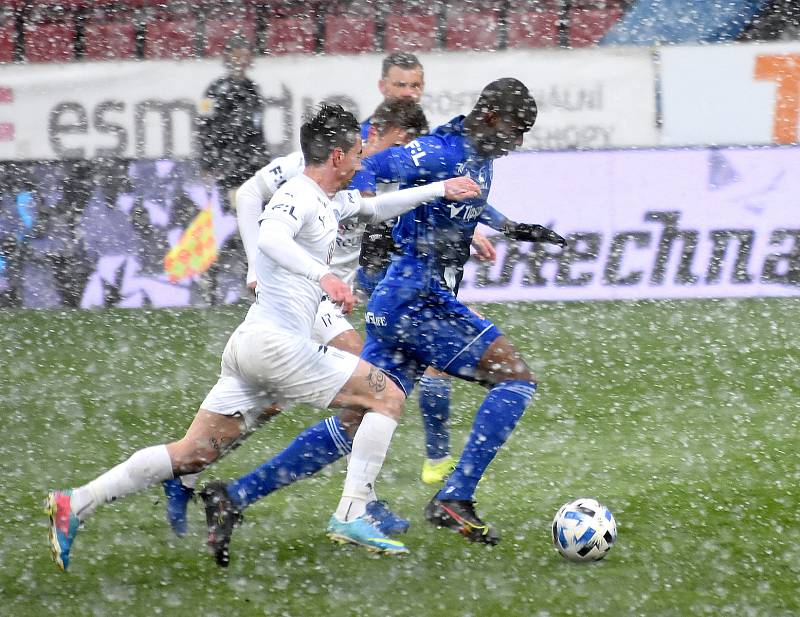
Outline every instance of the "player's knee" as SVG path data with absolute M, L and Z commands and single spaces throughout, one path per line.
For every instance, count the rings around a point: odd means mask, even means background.
M 342 426 L 350 438 L 353 438 L 365 414 L 365 410 L 363 409 L 346 408 L 341 410 L 337 415 Z
M 214 447 L 212 443 L 205 445 L 191 442 L 185 438 L 170 445 L 169 450 L 174 471 L 181 474 L 192 473 L 199 473 L 220 457 L 220 450 Z
M 405 395 L 402 389 L 397 386 L 393 380 L 386 378 L 386 386 L 384 390 L 377 399 L 378 404 L 374 405 L 373 409 L 398 420 L 401 417 L 405 402 Z
M 513 367 L 514 372 L 514 376 L 509 379 L 529 382 L 532 386 L 537 386 L 537 378 L 531 369 L 527 366 L 525 362 L 520 361 L 517 366 Z
M 513 358 L 508 361 L 495 364 L 485 371 L 486 379 L 490 384 L 496 384 L 508 381 L 521 381 L 528 382 L 535 386 L 537 383 L 537 377 L 524 361 L 518 358 Z

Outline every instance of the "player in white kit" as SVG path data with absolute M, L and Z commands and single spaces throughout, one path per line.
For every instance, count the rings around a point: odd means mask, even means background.
M 254 264 L 257 251 L 258 219 L 264 206 L 283 183 L 304 171 L 305 163 L 302 152 L 298 151 L 274 160 L 257 172 L 238 189 L 236 199 L 238 226 L 248 260 L 247 284 L 255 290 Z M 391 146 L 403 145 L 428 132 L 428 124 L 423 111 L 417 103 L 409 99 L 389 99 L 381 103 L 372 115 L 372 124 L 363 143 L 362 157 L 366 158 Z M 318 341 L 356 354 L 360 352 L 362 342 L 340 309 L 325 297 L 318 308 L 314 326 L 314 336 Z M 330 269 L 353 288 L 358 267 L 361 242 L 366 223 L 352 219 L 340 223 L 333 257 Z M 396 185 L 381 185 L 381 193 L 397 189 Z
M 179 475 L 199 472 L 239 442 L 261 420 L 263 410 L 303 402 L 319 407 L 341 407 L 368 410 L 355 436 L 341 500 L 329 523 L 328 534 L 338 539 L 367 546 L 371 550 L 395 554 L 408 552 L 402 543 L 386 538 L 363 513 L 383 461 L 405 401 L 402 391 L 379 370 L 351 354 L 317 344 L 310 338 L 317 307 L 324 293 L 347 314 L 356 302 L 348 285 L 330 271 L 339 221 L 352 216 L 371 221 L 393 217 L 437 196 L 461 200 L 479 195 L 479 187 L 466 177 L 368 199 L 354 191 L 336 192 L 347 185 L 360 164 L 361 142 L 356 117 L 335 105 L 324 105 L 301 129 L 301 142 L 307 169 L 276 192 L 261 217 L 256 265 L 257 299 L 242 324 L 232 333 L 223 353 L 220 377 L 200 407 L 185 436 L 177 441 L 139 450 L 128 459 L 80 488 L 50 491 L 45 504 L 49 519 L 49 544 L 54 561 L 65 571 L 69 565 L 71 547 L 80 525 L 97 507 Z M 216 555 L 218 563 L 228 564 L 224 555 Z
M 265 205 L 286 181 L 303 173 L 305 162 L 302 152 L 298 151 L 272 161 L 243 183 L 236 193 L 236 205 L 238 224 L 248 261 L 247 284 L 254 291 L 256 287 L 255 263 L 258 252 L 259 220 Z M 391 99 L 381 103 L 376 109 L 362 149 L 363 158 L 395 145 L 403 145 L 428 132 L 428 124 L 423 109 L 411 99 Z M 361 338 L 338 306 L 325 297 L 320 303 L 315 319 L 313 336 L 318 342 L 358 355 L 362 345 Z M 366 224 L 355 219 L 340 221 L 333 257 L 330 264 L 331 270 L 352 288 L 358 266 L 361 238 Z M 188 532 L 187 513 L 188 504 L 195 494 L 195 487 L 199 474 L 190 474 L 164 481 L 167 519 L 176 535 L 183 536 Z M 356 417 L 348 410 L 341 410 L 336 418 L 326 418 L 324 429 L 344 453 L 349 451 L 349 445 L 360 421 L 360 414 Z M 374 501 L 367 508 L 381 523 L 383 532 L 396 530 L 398 524 L 407 528 L 408 522 L 398 518 L 381 502 Z

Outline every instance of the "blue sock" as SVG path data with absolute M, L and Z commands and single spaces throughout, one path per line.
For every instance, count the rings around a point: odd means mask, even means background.
M 495 385 L 488 393 L 477 413 L 468 439 L 455 471 L 451 474 L 437 497 L 441 499 L 462 500 L 472 500 L 478 482 L 500 448 L 508 438 L 531 400 L 536 389 L 536 384 L 528 381 L 510 380 Z
M 332 416 L 303 431 L 283 451 L 248 474 L 227 484 L 227 492 L 231 499 L 238 507 L 243 508 L 276 490 L 311 475 L 350 452 L 352 443 L 337 417 Z
M 449 455 L 449 422 L 451 379 L 447 377 L 434 377 L 423 375 L 419 382 L 419 404 L 425 435 L 426 454 L 429 459 L 439 459 Z

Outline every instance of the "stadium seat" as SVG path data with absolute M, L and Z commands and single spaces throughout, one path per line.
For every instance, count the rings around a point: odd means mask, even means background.
M 10 62 L 14 60 L 17 34 L 16 26 L 13 22 L 0 25 L 0 62 Z
M 623 12 L 621 6 L 616 3 L 605 8 L 591 8 L 575 7 L 568 13 L 568 24 L 569 42 L 571 47 L 584 47 L 597 44 L 601 39 L 621 16 Z
M 541 11 L 509 12 L 506 19 L 507 37 L 507 44 L 508 48 L 546 47 L 559 46 L 559 34 L 558 30 L 559 14 L 557 10 Z
M 348 54 L 375 51 L 375 21 L 373 17 L 357 15 L 356 16 L 328 14 L 325 20 L 324 52 L 330 54 Z
M 449 50 L 491 50 L 498 48 L 499 19 L 495 11 L 470 11 L 448 10 L 446 22 L 445 48 Z
M 84 58 L 91 60 L 105 60 L 134 58 L 136 54 L 136 27 L 133 23 L 124 21 L 88 20 L 84 27 Z
M 206 19 L 204 32 L 205 36 L 204 51 L 206 56 L 216 56 L 221 55 L 224 50 L 225 44 L 230 37 L 237 34 L 246 38 L 250 43 L 253 49 L 255 48 L 255 16 L 251 16 L 238 19 Z
M 277 55 L 291 53 L 312 53 L 316 51 L 318 34 L 318 27 L 316 17 L 277 17 L 269 19 L 265 24 L 264 35 L 264 53 Z
M 145 27 L 144 56 L 149 59 L 156 58 L 188 58 L 194 56 L 197 22 L 193 17 L 167 18 L 157 15 L 149 17 Z
M 438 48 L 438 17 L 433 14 L 401 14 L 393 13 L 388 15 L 385 22 L 384 46 L 385 52 L 406 51 L 430 51 Z
M 36 62 L 61 62 L 73 60 L 75 56 L 75 44 L 76 30 L 74 21 L 71 16 L 65 16 L 62 20 L 56 21 L 28 22 L 24 26 L 24 56 L 26 60 Z

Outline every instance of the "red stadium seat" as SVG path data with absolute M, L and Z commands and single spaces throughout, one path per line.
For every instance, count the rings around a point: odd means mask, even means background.
M 620 18 L 623 12 L 619 4 L 602 9 L 598 8 L 587 8 L 575 7 L 570 11 L 568 25 L 570 47 L 584 47 L 596 44 Z
M 84 58 L 92 60 L 105 60 L 135 58 L 136 54 L 136 27 L 132 22 L 95 20 L 86 22 L 84 29 Z
M 75 54 L 75 41 L 76 31 L 75 24 L 71 16 L 66 16 L 61 20 L 26 23 L 24 27 L 24 56 L 26 60 L 35 62 L 66 61 L 74 60 Z
M 412 15 L 396 14 L 391 14 L 386 18 L 385 25 L 384 48 L 386 52 L 405 51 L 430 51 L 438 48 L 438 17 L 433 14 L 416 14 Z
M 558 29 L 559 15 L 558 11 L 545 11 L 509 12 L 506 19 L 507 35 L 507 44 L 508 48 L 544 47 L 559 46 L 559 34 Z
M 446 22 L 446 32 L 445 47 L 449 50 L 489 50 L 496 49 L 498 45 L 499 19 L 495 11 L 448 11 Z
M 223 53 L 226 42 L 232 35 L 239 35 L 245 37 L 250 43 L 253 50 L 255 47 L 255 18 L 254 16 L 240 19 L 207 19 L 205 23 L 205 41 L 204 50 L 206 56 L 217 56 Z
M 307 53 L 312 53 L 316 51 L 317 41 L 317 20 L 313 17 L 283 17 L 270 19 L 265 23 L 264 44 L 264 52 L 268 54 Z
M 353 16 L 328 14 L 325 21 L 325 30 L 324 51 L 329 54 L 356 53 L 375 51 L 375 20 L 370 16 Z
M 14 60 L 15 49 L 17 33 L 15 23 L 8 23 L 6 24 L 0 25 L 0 62 L 10 62 Z
M 156 58 L 188 58 L 194 56 L 194 45 L 197 29 L 197 21 L 191 17 L 185 17 L 177 19 L 166 19 L 162 16 L 155 15 L 149 18 L 145 26 L 144 56 L 149 59 Z

